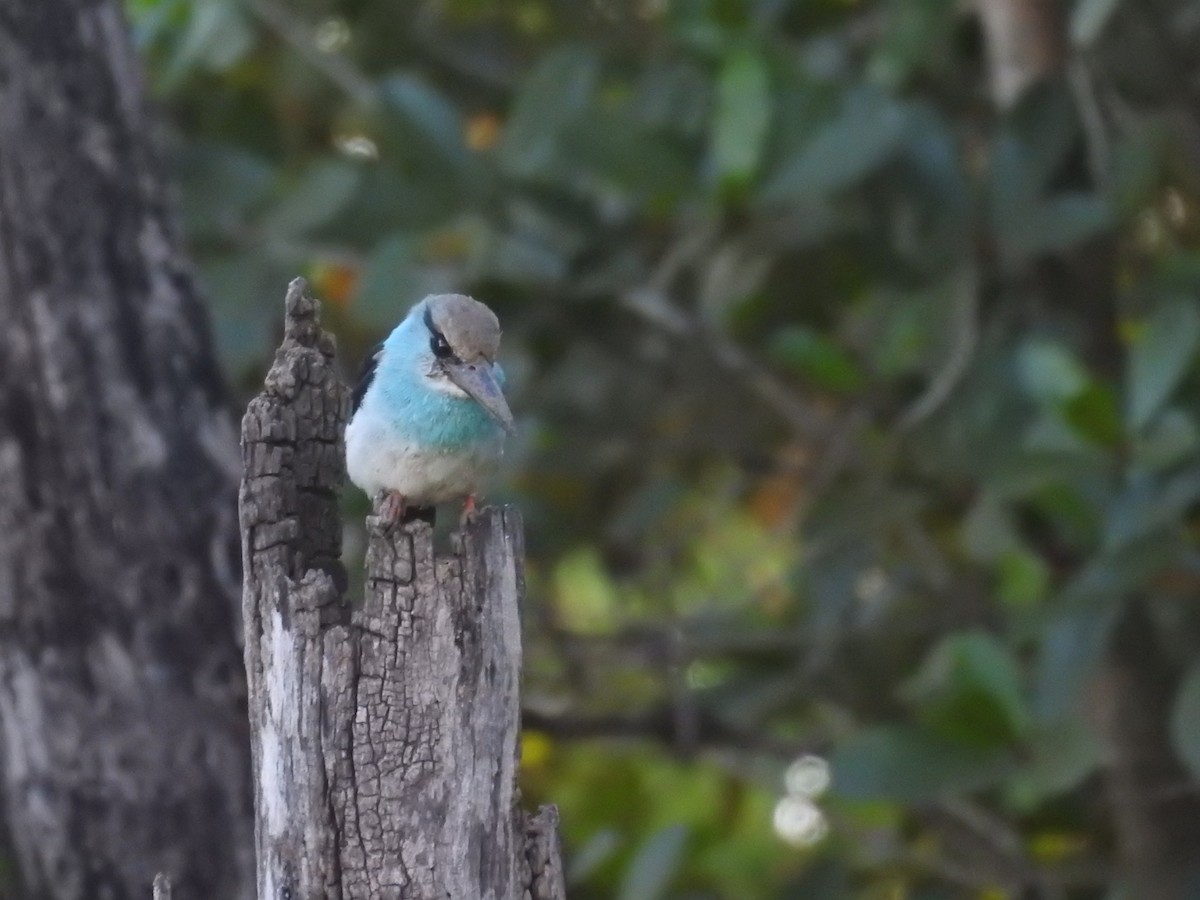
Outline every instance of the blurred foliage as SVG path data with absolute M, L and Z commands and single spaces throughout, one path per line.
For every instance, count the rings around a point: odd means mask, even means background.
M 425 292 L 462 288 L 489 302 L 505 322 L 504 359 L 523 426 L 497 499 L 518 499 L 529 526 L 526 794 L 562 805 L 575 897 L 638 900 L 1013 897 L 1011 872 L 1034 872 L 1063 897 L 1110 897 L 1116 813 L 1103 804 L 1110 739 L 1095 703 L 1114 627 L 1132 602 L 1147 609 L 1167 666 L 1185 674 L 1164 726 L 1185 769 L 1200 779 L 1200 624 L 1193 606 L 1198 584 L 1200 261 L 1200 107 L 1191 88 L 1200 5 L 1192 0 L 1070 2 L 1065 67 L 1001 113 L 988 97 L 986 37 L 965 4 L 943 0 L 128 0 L 136 37 L 169 117 L 188 235 L 214 310 L 216 336 L 232 382 L 253 390 L 275 343 L 285 282 L 302 270 L 324 298 L 348 367 Z

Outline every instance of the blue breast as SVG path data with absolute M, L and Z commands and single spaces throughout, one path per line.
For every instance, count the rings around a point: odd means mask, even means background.
M 405 334 L 407 321 L 385 342 L 374 377 L 363 401 L 363 412 L 381 420 L 401 438 L 427 448 L 449 452 L 499 453 L 503 443 L 504 431 L 475 400 L 436 390 L 423 378 L 408 346 L 416 337 Z
M 498 449 L 503 439 L 503 431 L 475 401 L 441 393 L 423 387 L 411 403 L 402 404 L 400 428 L 424 446 L 445 450 L 473 450 L 494 443 Z

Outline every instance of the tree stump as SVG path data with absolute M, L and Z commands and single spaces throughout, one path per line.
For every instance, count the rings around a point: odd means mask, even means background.
M 529 816 L 520 811 L 515 779 L 519 752 L 521 638 L 518 603 L 523 589 L 521 521 L 514 509 L 484 509 L 447 555 L 435 554 L 431 527 L 421 522 L 392 527 L 370 517 L 365 597 L 360 607 L 345 600 L 337 494 L 344 477 L 343 435 L 350 395 L 335 373 L 333 340 L 319 326 L 317 305 L 298 278 L 286 293 L 286 332 L 261 395 L 251 402 L 242 424 L 243 472 L 240 509 L 245 570 L 243 605 L 255 782 L 259 898 L 401 898 L 411 900 L 560 900 L 565 897 L 554 808 Z

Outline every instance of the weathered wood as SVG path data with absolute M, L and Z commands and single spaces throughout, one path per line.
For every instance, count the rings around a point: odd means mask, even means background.
M 526 859 L 529 889 L 528 900 L 564 900 L 566 895 L 565 876 L 561 856 L 558 810 L 556 806 L 543 806 L 533 815 L 526 815 Z
M 23 897 L 65 900 L 145 900 L 156 871 L 167 871 L 184 900 L 228 900 L 248 896 L 252 886 L 250 767 L 238 615 L 237 434 L 174 213 L 174 207 L 119 0 L 40 0 L 0 3 L 0 491 L 0 769 L 6 832 L 13 844 L 0 850 L 24 882 Z
M 340 896 L 336 825 L 331 819 L 322 751 L 321 671 L 323 664 L 322 615 L 332 622 L 346 621 L 348 613 L 330 573 L 340 553 L 340 528 L 335 497 L 342 480 L 342 432 L 349 401 L 332 368 L 333 342 L 319 330 L 316 304 L 304 295 L 305 284 L 297 279 L 288 290 L 285 340 L 268 375 L 264 392 L 250 403 L 242 424 L 243 476 L 239 499 L 244 571 L 243 610 L 255 792 L 255 833 L 259 898 Z
M 285 337 L 261 395 L 250 404 L 243 423 L 244 475 L 240 500 L 245 570 L 244 611 L 256 788 L 259 897 L 436 900 L 563 900 L 556 812 L 550 808 L 527 820 L 517 803 L 521 642 L 518 603 L 523 590 L 521 522 L 515 510 L 485 509 L 457 540 L 454 553 L 436 555 L 431 527 L 421 522 L 395 528 L 369 518 L 366 590 L 362 604 L 352 608 L 343 597 L 337 493 L 343 478 L 342 435 L 349 405 L 348 391 L 335 375 L 332 342 L 318 324 L 316 307 L 299 279 L 288 288 Z
M 152 887 L 152 900 L 173 900 L 173 892 L 171 883 L 169 879 L 165 874 L 160 872 L 155 876 Z

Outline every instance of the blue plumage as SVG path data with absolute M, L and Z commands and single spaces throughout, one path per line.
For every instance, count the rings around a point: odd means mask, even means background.
M 428 350 L 429 338 L 424 334 L 425 326 L 413 317 L 409 317 L 383 342 L 371 402 L 380 406 L 380 413 L 392 421 L 398 430 L 426 446 L 453 451 L 481 444 L 503 442 L 504 430 L 489 413 L 473 398 L 432 388 L 420 364 L 420 352 Z
M 486 306 L 462 295 L 436 295 L 419 302 L 370 357 L 354 393 L 355 409 L 346 431 L 347 467 L 351 480 L 372 495 L 387 494 L 389 516 L 403 515 L 405 506 L 425 506 L 454 499 L 471 499 L 502 454 L 505 432 L 512 429 L 512 418 L 502 394 L 503 374 L 495 360 L 500 334 L 497 319 Z

